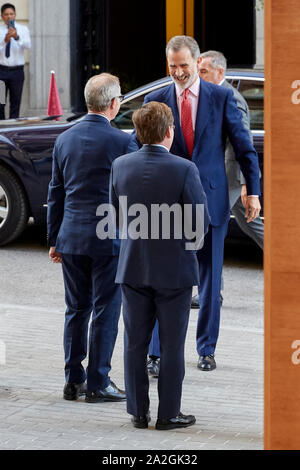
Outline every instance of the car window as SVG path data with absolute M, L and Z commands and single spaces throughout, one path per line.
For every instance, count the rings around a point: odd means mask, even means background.
M 128 101 L 121 105 L 120 111 L 119 112 L 115 119 L 112 121 L 112 125 L 123 130 L 126 130 L 133 129 L 132 116 L 134 111 L 141 107 L 143 103 L 145 94 Z
M 264 81 L 246 80 L 240 79 L 242 80 L 234 80 L 231 82 L 233 86 L 235 86 L 243 96 L 247 102 L 249 107 L 250 113 L 250 124 L 251 130 L 264 130 Z
M 231 84 L 237 88 L 244 97 L 248 104 L 250 112 L 250 122 L 251 130 L 264 130 L 264 82 L 260 81 L 239 79 L 231 79 L 228 77 L 227 79 Z M 132 130 L 134 126 L 132 122 L 132 115 L 134 111 L 142 106 L 146 92 L 145 93 L 122 104 L 119 112 L 115 119 L 112 121 L 112 125 L 123 130 Z

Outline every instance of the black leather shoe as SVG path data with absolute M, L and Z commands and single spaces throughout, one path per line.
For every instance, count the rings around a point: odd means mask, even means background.
M 191 308 L 194 309 L 199 309 L 199 295 L 197 294 L 193 296 L 191 302 Z
M 200 370 L 205 371 L 211 371 L 215 369 L 216 369 L 216 364 L 213 353 L 212 355 L 204 356 L 199 356 L 198 364 L 197 366 Z
M 148 375 L 154 377 L 154 378 L 158 378 L 160 369 L 160 358 L 155 359 L 149 358 L 147 362 L 147 369 Z
M 150 413 L 148 410 L 148 413 L 146 415 L 140 416 L 133 416 L 131 419 L 131 421 L 134 427 L 142 429 L 148 428 L 148 424 L 151 420 Z
M 66 400 L 77 400 L 78 398 L 86 393 L 86 383 L 79 384 L 71 383 L 66 383 L 63 390 L 63 398 Z
M 159 430 L 168 430 L 178 428 L 184 428 L 192 425 L 195 424 L 196 420 L 195 416 L 191 415 L 183 415 L 181 412 L 177 417 L 168 419 L 157 419 L 156 425 L 156 429 Z
M 86 394 L 85 401 L 89 403 L 96 403 L 106 401 L 121 401 L 126 399 L 126 396 L 125 391 L 118 389 L 118 387 L 111 381 L 110 385 L 104 389 L 103 390 L 95 391 L 87 391 Z

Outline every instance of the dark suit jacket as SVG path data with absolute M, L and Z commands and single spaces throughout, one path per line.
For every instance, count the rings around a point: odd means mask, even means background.
M 200 92 L 195 131 L 194 148 L 192 159 L 199 170 L 201 181 L 207 197 L 209 211 L 212 225 L 217 226 L 225 223 L 229 217 L 229 204 L 227 180 L 225 172 L 224 153 L 227 135 L 233 146 L 236 156 L 246 180 L 248 195 L 260 195 L 258 157 L 241 119 L 241 114 L 237 106 L 231 90 L 206 82 L 200 78 Z M 183 136 L 180 124 L 176 97 L 175 84 L 166 87 L 146 95 L 145 102 L 154 101 L 162 102 L 171 107 L 174 116 L 175 134 L 173 144 L 170 151 L 176 155 L 190 159 Z
M 208 231 L 209 219 L 206 197 L 201 184 L 198 170 L 193 163 L 169 153 L 165 148 L 147 145 L 138 151 L 121 157 L 115 160 L 112 166 L 110 192 L 110 200 L 119 213 L 119 196 L 127 196 L 127 207 L 137 203 L 142 204 L 147 208 L 149 216 L 148 223 L 149 234 L 151 231 L 151 204 L 165 204 L 171 205 L 176 204 L 192 204 L 194 216 L 196 204 L 204 204 L 204 233 Z M 164 288 L 177 289 L 199 284 L 199 271 L 196 251 L 186 251 L 186 239 L 172 239 L 172 230 L 170 239 L 138 239 L 134 240 L 129 237 L 121 240 L 121 247 L 116 282 L 129 284 L 135 286 L 150 286 L 156 288 Z M 126 223 L 127 228 L 135 217 L 129 217 Z M 195 216 L 191 228 L 195 230 Z
M 119 250 L 119 242 L 112 240 L 98 240 L 96 233 L 96 227 L 100 219 L 96 215 L 97 208 L 100 204 L 109 202 L 109 183 L 111 164 L 115 158 L 132 150 L 130 146 L 131 137 L 125 133 L 112 127 L 107 119 L 99 115 L 91 114 L 59 136 L 56 141 L 53 153 L 53 161 L 52 178 L 49 186 L 47 223 L 48 227 L 48 246 L 56 246 L 57 251 L 65 254 L 94 255 L 117 255 Z

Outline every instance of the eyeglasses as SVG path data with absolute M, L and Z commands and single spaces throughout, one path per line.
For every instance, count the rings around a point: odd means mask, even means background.
M 125 96 L 123 95 L 119 95 L 117 96 L 113 98 L 112 98 L 111 102 L 112 101 L 117 98 L 118 98 L 118 99 L 120 103 L 124 100 Z

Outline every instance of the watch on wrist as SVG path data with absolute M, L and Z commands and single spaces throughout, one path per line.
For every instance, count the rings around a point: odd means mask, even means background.
M 14 39 L 17 41 L 20 39 L 19 35 L 16 35 L 18 36 Z

